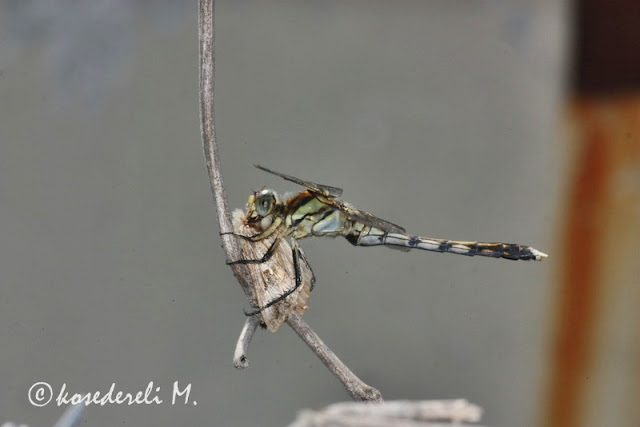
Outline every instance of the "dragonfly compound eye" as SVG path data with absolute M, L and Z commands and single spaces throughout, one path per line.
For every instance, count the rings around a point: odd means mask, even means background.
M 276 201 L 275 196 L 272 191 L 268 190 L 263 190 L 257 195 L 255 206 L 256 212 L 259 216 L 264 217 L 271 213 L 275 205 Z

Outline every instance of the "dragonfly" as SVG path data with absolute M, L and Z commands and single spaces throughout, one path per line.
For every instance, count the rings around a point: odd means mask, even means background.
M 409 234 L 400 226 L 358 209 L 340 199 L 343 189 L 307 181 L 254 164 L 256 168 L 302 186 L 306 189 L 286 199 L 281 198 L 277 192 L 265 187 L 249 196 L 245 216 L 243 220 L 249 233 L 230 232 L 248 242 L 262 242 L 269 238 L 270 243 L 261 257 L 227 261 L 227 264 L 262 264 L 268 262 L 278 251 L 279 245 L 284 241 L 288 241 L 291 248 L 295 274 L 294 282 L 288 290 L 281 295 L 245 314 L 249 316 L 257 314 L 287 298 L 305 283 L 299 267 L 303 262 L 306 268 L 311 269 L 299 247 L 297 241 L 309 237 L 333 237 L 342 236 L 354 246 L 383 246 L 408 251 L 413 249 L 469 256 L 479 256 L 512 260 L 539 261 L 545 259 L 548 255 L 530 246 L 510 243 L 466 241 L 422 237 Z

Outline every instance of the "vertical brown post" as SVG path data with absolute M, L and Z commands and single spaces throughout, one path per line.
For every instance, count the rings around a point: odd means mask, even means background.
M 640 425 L 640 263 L 640 2 L 628 0 L 601 1 L 583 0 L 575 3 L 575 44 L 571 82 L 572 92 L 568 102 L 567 173 L 568 177 L 559 233 L 560 256 L 557 265 L 556 310 L 552 333 L 552 353 L 543 425 L 559 427 L 617 425 Z

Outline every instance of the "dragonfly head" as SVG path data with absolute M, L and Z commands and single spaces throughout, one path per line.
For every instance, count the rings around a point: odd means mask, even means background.
M 247 219 L 248 223 L 255 224 L 259 224 L 262 229 L 267 229 L 271 224 L 273 220 L 273 215 L 279 202 L 277 195 L 273 190 L 263 188 L 250 196 L 248 200 Z

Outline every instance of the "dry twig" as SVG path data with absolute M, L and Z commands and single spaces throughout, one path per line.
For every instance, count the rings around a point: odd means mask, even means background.
M 216 206 L 221 233 L 227 233 L 232 231 L 231 219 L 224 189 L 215 137 L 214 112 L 214 49 L 215 45 L 214 30 L 214 0 L 199 0 L 199 34 L 200 56 L 200 100 L 201 132 L 203 141 L 204 153 Z M 350 371 L 297 314 L 291 312 L 286 321 L 325 364 L 343 383 L 354 400 L 381 401 L 382 399 L 379 391 L 365 384 Z M 246 351 L 255 327 L 252 323 L 246 322 L 239 340 L 234 359 L 238 367 L 247 367 Z M 251 280 L 245 265 L 237 264 L 232 266 L 232 270 L 252 304 L 255 305 L 255 296 L 252 290 Z M 242 258 L 239 246 L 231 234 L 222 234 L 223 248 L 228 259 L 236 260 Z
M 290 427 L 352 427 L 361 426 L 384 427 L 423 427 L 458 426 L 481 427 L 476 424 L 467 424 L 479 422 L 482 414 L 481 408 L 462 399 L 456 400 L 398 401 L 389 401 L 378 404 L 351 402 L 342 402 L 330 405 L 322 410 L 316 411 L 307 410 L 301 411 Z
M 236 349 L 234 353 L 233 363 L 236 368 L 241 369 L 248 367 L 247 353 L 249 344 L 260 322 L 259 316 L 248 316 L 246 320 L 236 345 Z
M 79 426 L 85 411 L 86 405 L 81 403 L 79 404 L 69 405 L 65 410 L 63 414 L 54 425 L 53 427 L 75 427 Z

